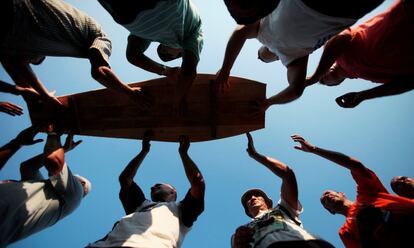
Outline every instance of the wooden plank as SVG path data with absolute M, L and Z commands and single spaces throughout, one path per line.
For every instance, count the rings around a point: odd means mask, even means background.
M 66 132 L 72 132 L 76 134 L 105 137 L 141 139 L 146 130 L 154 130 L 154 140 L 176 142 L 181 134 L 189 135 L 191 141 L 203 141 L 228 137 L 259 129 L 264 128 L 265 113 L 253 117 L 251 113 L 252 104 L 256 101 L 265 99 L 266 86 L 262 83 L 237 77 L 230 77 L 232 88 L 228 93 L 216 95 L 212 89 L 211 84 L 215 79 L 215 75 L 205 74 L 199 74 L 194 82 L 187 100 L 189 108 L 185 116 L 177 117 L 172 114 L 172 100 L 175 86 L 165 78 L 161 78 L 137 83 L 129 84 L 133 86 L 140 86 L 147 95 L 154 101 L 150 110 L 144 111 L 139 108 L 134 101 L 115 91 L 107 89 L 91 91 L 59 97 L 60 101 L 69 108 L 58 112 L 45 110 L 42 105 L 29 106 L 30 115 L 33 124 L 39 125 L 49 122 L 51 118 L 58 126 Z

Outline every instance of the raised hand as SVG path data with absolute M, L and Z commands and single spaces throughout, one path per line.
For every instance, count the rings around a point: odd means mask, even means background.
M 70 133 L 70 134 L 67 135 L 63 148 L 66 151 L 64 152 L 68 152 L 72 150 L 78 146 L 82 141 L 83 140 L 74 141 L 73 139 L 74 135 Z
M 34 138 L 39 131 L 37 127 L 32 126 L 22 131 L 18 134 L 14 140 L 16 142 L 20 145 L 32 145 L 43 141 L 43 139 L 38 139 L 34 140 Z
M 19 116 L 23 114 L 23 109 L 19 106 L 9 102 L 0 102 L 0 112 L 3 112 L 12 116 L 16 116 L 17 115 Z
M 216 74 L 215 88 L 216 92 L 224 93 L 230 89 L 230 85 L 229 80 L 230 72 L 223 70 L 219 70 Z
M 353 108 L 360 104 L 363 100 L 360 95 L 359 92 L 352 92 L 345 94 L 337 98 L 336 99 L 337 104 L 342 107 L 345 108 Z
M 253 139 L 250 133 L 246 133 L 246 135 L 248 139 L 248 146 L 246 150 L 248 153 L 250 157 L 252 157 L 256 154 L 257 154 L 256 150 L 255 149 Z
M 297 142 L 301 145 L 299 146 L 294 146 L 294 148 L 305 152 L 313 152 L 311 151 L 315 150 L 315 146 L 306 141 L 303 137 L 297 134 L 293 134 L 295 135 L 291 135 L 291 139 L 292 138 L 294 142 Z
M 149 130 L 145 132 L 144 135 L 142 142 L 142 151 L 148 153 L 150 150 L 151 145 L 150 142 L 151 140 L 154 136 L 154 132 L 151 130 Z

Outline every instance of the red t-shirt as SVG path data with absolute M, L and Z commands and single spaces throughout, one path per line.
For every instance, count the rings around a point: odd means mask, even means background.
M 357 196 L 356 200 L 350 209 L 344 225 L 339 229 L 339 234 L 346 248 L 360 248 L 359 236 L 357 231 L 356 216 L 361 206 L 369 204 L 382 209 L 395 213 L 414 214 L 414 200 L 413 200 L 395 195 L 389 194 L 374 172 L 366 168 L 353 171 L 351 173 L 357 185 Z
M 336 62 L 346 73 L 349 78 L 360 78 L 379 83 L 387 83 L 399 78 L 414 78 L 414 15 L 414 3 L 404 3 L 400 0 L 397 0 L 388 10 L 355 27 L 347 29 L 351 32 L 352 38 L 351 43 Z

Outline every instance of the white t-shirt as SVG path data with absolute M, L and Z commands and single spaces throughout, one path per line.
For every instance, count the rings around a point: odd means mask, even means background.
M 328 16 L 320 13 L 308 7 L 300 0 L 281 0 L 279 4 L 275 10 L 267 16 L 261 19 L 257 39 L 280 58 L 282 64 L 286 66 L 296 59 L 310 54 L 315 50 L 320 47 L 331 37 L 346 28 L 354 24 L 358 20 L 352 19 Z
M 155 203 L 146 199 L 137 209 L 134 213 L 124 216 L 120 221 L 108 235 L 105 240 L 99 241 L 89 245 L 89 247 L 122 247 L 159 248 L 164 248 L 180 247 L 185 235 L 191 229 L 185 226 L 180 220 L 180 204 L 176 202 L 161 202 Z
M 68 215 L 76 209 L 80 203 L 83 197 L 83 189 L 81 184 L 77 178 L 73 176 L 69 169 L 65 164 L 62 170 L 59 174 L 50 177 L 49 180 L 32 180 L 13 182 L 0 184 L 0 247 L 7 245 L 53 225 L 58 221 Z

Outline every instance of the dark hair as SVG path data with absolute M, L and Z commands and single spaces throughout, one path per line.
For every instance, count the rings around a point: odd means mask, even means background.
M 271 13 L 279 4 L 280 0 L 224 0 L 225 4 L 226 4 L 227 8 L 231 15 L 238 24 L 252 24 L 255 22 Z M 235 11 L 234 6 L 238 6 L 237 11 Z M 243 12 L 242 14 L 239 12 Z
M 160 44 L 159 44 L 157 48 L 157 53 L 160 59 L 165 62 L 168 62 L 178 58 L 182 57 L 182 52 L 180 52 L 176 55 L 172 55 L 161 48 L 166 45 Z

